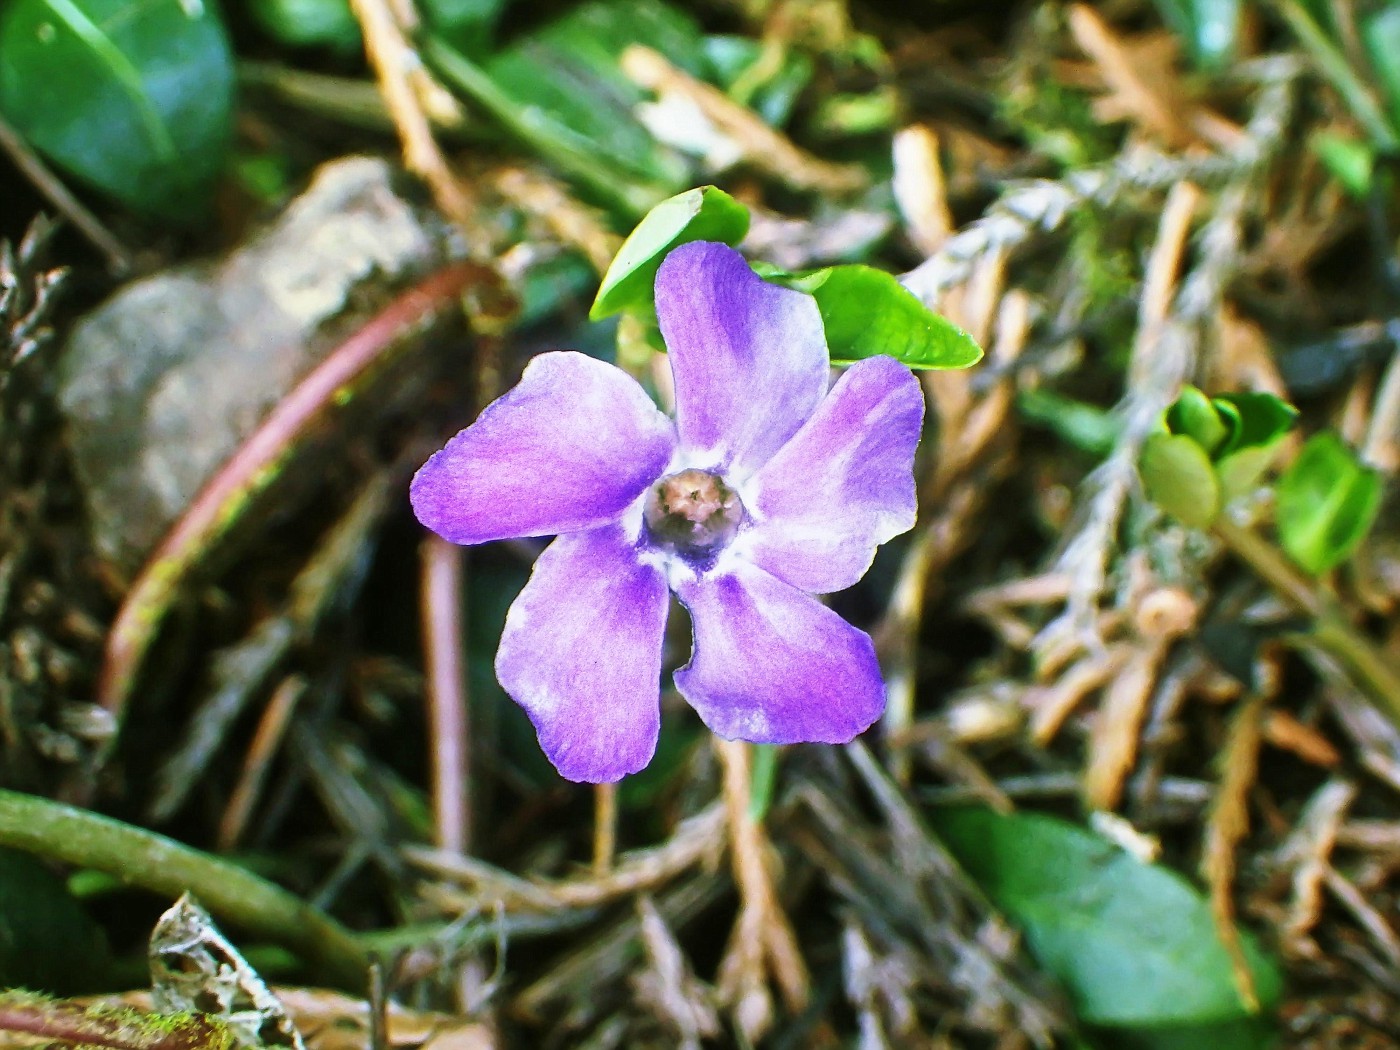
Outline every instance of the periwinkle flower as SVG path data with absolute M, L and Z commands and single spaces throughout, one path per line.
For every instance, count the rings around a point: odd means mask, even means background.
M 520 382 L 429 460 L 415 476 L 410 496 L 419 521 L 451 542 L 470 544 L 505 538 L 556 534 L 508 614 L 495 665 L 499 682 L 532 718 L 544 751 L 566 779 L 612 782 L 647 765 L 657 744 L 663 634 L 673 591 L 692 616 L 694 643 L 690 661 L 674 675 L 675 685 L 711 730 L 723 737 L 764 743 L 847 742 L 872 724 L 884 707 L 884 686 L 871 639 L 813 597 L 851 586 L 868 570 L 877 546 L 913 526 L 916 506 L 913 465 L 924 409 L 920 386 L 908 369 L 887 356 L 854 363 L 831 387 L 822 320 L 812 297 L 762 281 L 735 250 L 719 243 L 693 242 L 670 252 L 656 276 L 655 307 L 674 376 L 676 419 L 665 417 L 631 376 L 574 351 L 541 353 L 525 370 Z

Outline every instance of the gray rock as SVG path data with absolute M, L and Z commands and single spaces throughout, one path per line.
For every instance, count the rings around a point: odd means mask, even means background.
M 394 286 L 431 268 L 444 255 L 438 229 L 392 189 L 392 169 L 380 160 L 356 156 L 321 167 L 304 194 L 291 203 L 272 226 L 218 262 L 182 266 L 129 284 L 74 327 L 60 361 L 60 400 L 98 549 L 122 575 L 132 575 L 210 476 L 249 435 L 273 405 L 334 346 L 334 340 L 316 338 L 351 308 L 385 300 Z

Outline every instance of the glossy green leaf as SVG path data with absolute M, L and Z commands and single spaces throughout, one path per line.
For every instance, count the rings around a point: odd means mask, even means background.
M 778 279 L 778 283 L 813 294 L 821 314 L 832 363 L 846 363 L 878 355 L 889 355 L 913 369 L 949 369 L 969 367 L 981 359 L 983 352 L 969 334 L 931 310 L 887 272 L 863 265 L 840 265 L 789 278 Z
M 1277 525 L 1282 546 L 1292 559 L 1312 574 L 1322 574 L 1342 563 L 1356 549 L 1373 524 L 1380 506 L 1381 484 L 1379 473 L 1363 465 L 1353 451 L 1333 432 L 1321 432 L 1310 438 L 1295 461 L 1279 480 L 1277 491 Z
M 657 271 L 666 254 L 681 244 L 698 240 L 717 241 L 736 246 L 748 231 L 749 213 L 744 206 L 716 187 L 706 186 L 685 191 L 662 202 L 650 210 L 628 237 L 609 266 L 589 314 L 591 319 L 598 320 L 639 304 L 651 304 L 653 297 L 653 287 Z
M 20 986 L 61 994 L 91 991 L 103 981 L 111 959 L 103 932 L 66 888 L 64 881 L 39 859 L 26 853 L 0 848 L 0 964 L 0 988 Z
M 0 110 L 33 146 L 76 177 L 108 193 L 137 211 L 177 219 L 190 219 L 206 206 L 212 183 L 224 165 L 231 129 L 234 71 L 228 39 L 213 3 L 183 3 L 179 0 L 10 0 L 0 11 Z
M 1147 496 L 1165 512 L 1191 527 L 1206 528 L 1213 522 L 1221 507 L 1220 487 L 1215 471 L 1203 448 L 1189 436 L 1158 433 L 1150 436 L 1145 443 L 1139 461 L 1139 471 Z
M 1196 387 L 1186 385 L 1166 415 L 1166 424 L 1170 434 L 1188 436 L 1208 454 L 1212 453 L 1229 437 L 1230 429 L 1227 421 L 1223 420 L 1218 409 L 1206 395 Z
M 1098 836 L 1054 817 L 1025 813 L 1003 815 L 980 807 L 935 811 L 932 822 L 943 841 L 998 908 L 1023 930 L 1030 952 L 1067 989 L 1082 1020 L 1093 1025 L 1145 1030 L 1188 1025 L 1227 1025 L 1249 1016 L 1235 986 L 1229 955 L 1219 939 L 1206 899 L 1185 879 L 1164 867 L 1143 863 Z M 1281 971 L 1244 932 L 1243 945 L 1263 1011 L 1271 1012 L 1281 995 Z M 1219 1045 L 1203 1039 L 1201 1047 Z

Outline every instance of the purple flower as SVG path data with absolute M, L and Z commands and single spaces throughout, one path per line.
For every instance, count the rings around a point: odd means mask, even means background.
M 720 243 L 694 242 L 673 250 L 656 275 L 655 308 L 675 379 L 676 419 L 672 423 L 625 372 L 575 352 L 546 352 L 529 363 L 520 382 L 429 460 L 412 481 L 411 499 L 419 521 L 451 542 L 470 544 L 511 537 L 557 534 L 508 614 L 495 665 L 498 679 L 534 722 L 543 750 L 565 778 L 604 783 L 642 769 L 652 757 L 658 736 L 661 661 L 670 590 L 688 608 L 695 629 L 692 659 L 674 675 L 675 685 L 711 730 L 723 737 L 770 743 L 847 742 L 872 724 L 884 707 L 884 686 L 871 639 L 812 597 L 851 586 L 867 571 L 877 546 L 914 525 L 916 504 L 912 461 L 922 425 L 923 398 L 910 370 L 889 357 L 867 358 L 848 368 L 828 392 L 828 356 L 821 317 L 812 297 L 762 281 L 736 251 Z

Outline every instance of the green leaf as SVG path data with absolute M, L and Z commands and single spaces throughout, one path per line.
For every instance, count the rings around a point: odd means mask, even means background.
M 1383 90 L 1392 124 L 1400 129 L 1400 4 L 1392 2 L 1383 6 L 1362 24 L 1361 33 L 1372 67 Z
M 1334 133 L 1320 132 L 1310 138 L 1309 146 L 1327 170 L 1354 199 L 1363 200 L 1369 195 L 1373 184 L 1376 158 L 1375 148 L 1368 142 Z
M 69 172 L 141 212 L 181 220 L 191 219 L 207 206 L 211 185 L 223 167 L 231 132 L 234 70 L 228 39 L 212 2 L 183 3 L 179 0 L 11 0 L 0 15 L 0 109 L 33 146 Z
M 1380 506 L 1381 484 L 1379 473 L 1363 465 L 1352 450 L 1331 432 L 1321 432 L 1310 438 L 1295 461 L 1279 480 L 1277 491 L 1277 525 L 1282 546 L 1294 561 L 1312 574 L 1328 572 L 1351 555 L 1373 525 Z
M 758 823 L 765 820 L 771 804 L 776 784 L 779 753 L 778 745 L 770 744 L 756 744 L 752 749 L 752 762 L 750 774 L 751 786 L 749 809 L 749 816 Z
M 1220 492 L 1220 504 L 1222 508 L 1253 491 L 1277 454 L 1282 440 L 1278 439 L 1266 445 L 1243 449 L 1225 456 L 1214 464 Z
M 1139 471 L 1148 497 L 1164 511 L 1190 527 L 1206 528 L 1213 522 L 1221 507 L 1221 497 L 1218 479 L 1204 449 L 1189 436 L 1157 433 L 1150 436 L 1145 443 L 1139 462 Z
M 769 124 L 780 128 L 786 123 L 799 96 L 811 80 L 813 73 L 813 61 L 798 49 L 784 48 L 775 53 L 776 42 L 762 42 L 744 36 L 718 35 L 707 37 L 704 42 L 704 53 L 720 87 L 735 101 L 753 110 Z
M 653 0 L 597 0 L 584 4 L 492 56 L 482 67 L 498 92 L 512 105 L 515 127 L 526 126 L 537 141 L 558 150 L 589 155 L 614 182 L 654 191 L 647 205 L 693 181 L 692 163 L 674 150 L 662 145 L 638 117 L 638 108 L 650 96 L 620 70 L 620 57 L 625 49 L 640 40 L 689 73 L 699 76 L 704 72 L 701 29 L 693 17 L 678 8 Z
M 1164 867 L 1143 863 L 1099 837 L 1056 818 L 1030 813 L 999 814 L 981 807 L 935 811 L 932 824 L 952 852 L 998 908 L 1024 931 L 1030 952 L 1067 988 L 1083 1021 L 1094 1025 L 1137 1029 L 1228 1024 L 1249 1017 L 1235 986 L 1229 955 L 1219 940 L 1206 899 L 1185 879 Z M 1283 981 L 1278 966 L 1244 932 L 1243 947 L 1263 1010 L 1271 1012 L 1280 997 Z M 1219 1045 L 1203 1039 L 1198 1047 Z
M 769 279 L 814 295 L 822 318 L 832 363 L 846 363 L 878 355 L 890 355 L 912 369 L 949 369 L 969 367 L 981 359 L 983 351 L 967 333 L 932 311 L 887 272 L 859 264 L 838 265 L 795 277 Z
M 1156 5 L 1167 23 L 1185 41 L 1194 63 L 1201 68 L 1209 70 L 1220 69 L 1233 59 L 1238 49 L 1241 20 L 1241 0 L 1156 0 Z
M 479 51 L 488 45 L 507 0 L 421 0 L 420 7 L 426 19 L 435 31 L 445 35 L 449 41 L 459 45 L 469 52 Z
M 1253 490 L 1274 459 L 1285 437 L 1297 420 L 1298 409 L 1269 393 L 1242 392 L 1222 395 L 1213 399 L 1212 404 L 1230 420 L 1230 436 L 1214 453 L 1215 469 L 1220 489 L 1220 505 L 1224 507 Z
M 639 304 L 652 302 L 656 273 L 665 255 L 681 244 L 698 240 L 717 241 L 736 246 L 748 231 L 749 213 L 744 206 L 713 185 L 685 191 L 662 202 L 651 209 L 628 237 L 608 268 L 589 314 L 595 321 Z
M 1041 388 L 1031 388 L 1018 393 L 1016 402 L 1019 412 L 1028 421 L 1048 427 L 1069 444 L 1083 451 L 1096 455 L 1107 455 L 1115 447 L 1122 429 L 1119 419 L 1109 410 Z
M 0 988 L 20 986 L 61 994 L 91 991 L 101 984 L 111 962 L 103 932 L 66 888 L 63 880 L 31 854 L 0 848 L 0 937 Z
M 359 24 L 350 9 L 348 0 L 248 0 L 249 12 L 264 30 L 280 42 L 292 46 L 323 46 L 344 52 L 352 51 L 362 46 Z
M 1197 443 L 1207 454 L 1213 453 L 1228 437 L 1230 430 L 1227 421 L 1221 419 L 1219 410 L 1205 394 L 1194 386 L 1186 386 L 1182 390 L 1177 400 L 1168 410 L 1166 416 L 1166 424 L 1170 434 L 1187 436 Z
M 1178 1025 L 1135 1029 L 1103 1028 L 1097 1030 L 1104 1038 L 1099 1046 L 1116 1050 L 1276 1050 L 1278 1044 L 1276 1023 L 1269 1019 L 1255 1017 L 1193 1025 Z
M 1272 394 L 1253 392 L 1240 392 L 1221 395 L 1212 399 L 1212 404 L 1224 414 L 1228 409 L 1233 421 L 1228 439 L 1214 451 L 1214 456 L 1221 457 L 1242 449 L 1270 447 L 1291 429 L 1299 415 L 1296 408 Z

